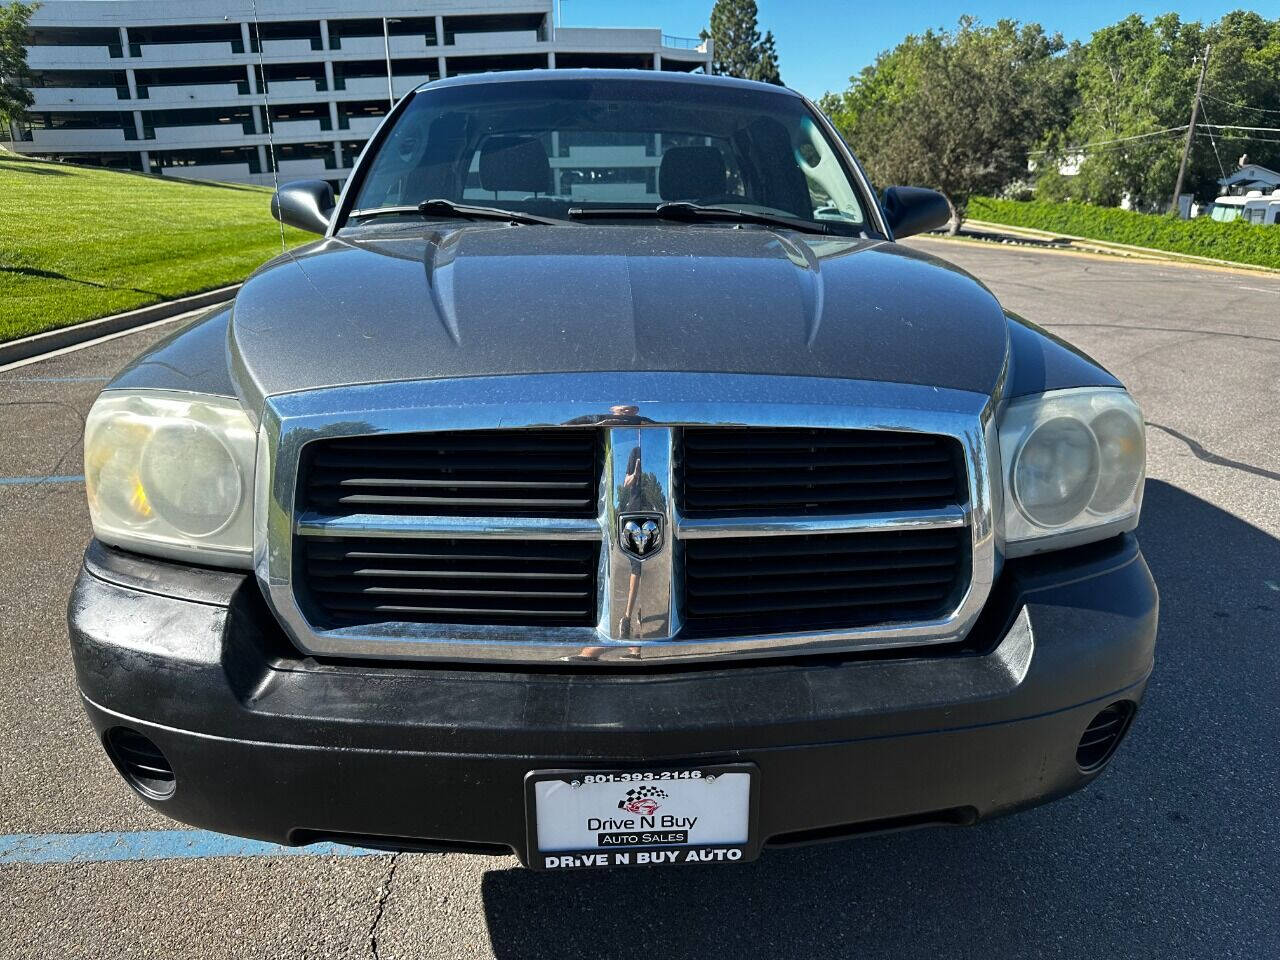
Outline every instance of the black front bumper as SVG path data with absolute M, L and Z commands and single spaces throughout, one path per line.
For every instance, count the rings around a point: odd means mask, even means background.
M 760 768 L 759 834 L 768 845 L 786 845 L 925 823 L 967 823 L 1049 800 L 1079 788 L 1097 774 L 1077 767 L 1076 747 L 1089 721 L 1109 703 L 1140 700 L 1152 666 L 1157 616 L 1156 590 L 1134 538 L 1127 536 L 1059 554 L 1008 562 L 987 609 L 962 649 L 929 653 L 763 661 L 679 670 L 455 668 L 316 661 L 296 653 L 265 606 L 253 577 L 152 561 L 91 544 L 69 607 L 70 632 L 80 689 L 97 732 L 125 726 L 153 740 L 172 764 L 177 788 L 168 799 L 145 798 L 162 813 L 195 826 L 289 844 L 334 839 L 370 846 L 526 854 L 523 778 L 530 770 L 751 762 Z

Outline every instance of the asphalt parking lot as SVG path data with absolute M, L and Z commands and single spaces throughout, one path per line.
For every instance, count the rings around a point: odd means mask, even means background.
M 89 532 L 79 447 L 82 418 L 107 378 L 168 328 L 151 329 L 0 373 L 0 796 L 0 843 L 47 834 L 86 834 L 124 859 L 61 863 L 52 855 L 0 859 L 0 957 L 501 957 L 684 957 L 1266 958 L 1280 956 L 1280 486 L 1280 277 L 935 240 L 913 242 L 974 272 L 1011 308 L 1085 348 L 1129 384 L 1149 421 L 1149 478 L 1140 537 L 1163 598 L 1157 667 L 1132 736 L 1107 773 L 1088 790 L 1043 808 L 968 829 L 930 830 L 767 854 L 751 865 L 535 876 L 508 860 L 432 855 L 245 855 L 211 840 L 179 859 L 152 859 L 154 847 L 129 854 L 129 837 L 178 828 L 137 801 L 109 766 L 79 708 L 65 634 L 64 607 Z

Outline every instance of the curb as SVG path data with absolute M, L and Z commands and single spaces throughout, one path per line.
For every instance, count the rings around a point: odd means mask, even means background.
M 967 220 L 963 222 L 977 228 L 1016 236 L 1020 233 L 1032 239 L 1069 241 L 1070 246 L 1065 248 L 1092 249 L 1108 253 L 1125 253 L 1153 259 L 1230 268 L 1273 275 L 1280 274 L 1280 269 L 1261 265 L 1219 259 L 1198 255 L 1058 233 L 1039 229 L 979 220 Z
M 173 317 L 233 299 L 242 284 L 234 284 L 175 300 L 166 301 L 134 310 L 48 331 L 0 344 L 0 367 L 57 350 Z

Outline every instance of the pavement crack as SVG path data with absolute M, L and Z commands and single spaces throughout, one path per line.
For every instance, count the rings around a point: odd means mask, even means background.
M 1142 333 L 1149 332 L 1158 332 L 1200 334 L 1210 338 L 1229 338 L 1280 343 L 1280 338 L 1224 331 L 1219 331 L 1180 327 L 1157 326 L 1145 324 L 1133 324 L 1094 322 L 1062 322 L 1053 321 L 1042 324 L 1050 328 L 1102 328 L 1128 330 Z
M 1203 462 L 1226 467 L 1257 476 L 1273 480 L 1280 481 L 1280 472 L 1272 471 L 1218 455 L 1207 450 L 1197 441 L 1169 427 L 1150 421 L 1146 421 L 1147 426 L 1157 429 L 1184 443 L 1195 457 Z
M 368 943 L 371 957 L 375 960 L 380 960 L 378 941 L 378 928 L 391 892 L 400 854 L 399 852 L 392 854 L 387 871 L 380 889 L 377 903 L 368 934 Z

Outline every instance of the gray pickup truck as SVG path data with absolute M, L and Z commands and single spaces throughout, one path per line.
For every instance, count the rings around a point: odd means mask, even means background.
M 1146 464 L 1142 415 L 1124 387 L 1089 357 L 1011 313 L 965 272 L 894 241 L 945 222 L 947 202 L 932 191 L 891 187 L 878 196 L 844 142 L 808 100 L 785 89 L 720 78 L 610 71 L 536 71 L 455 78 L 421 87 L 396 105 L 362 154 L 338 201 L 325 181 L 285 184 L 272 201 L 278 219 L 324 236 L 261 267 L 234 299 L 142 355 L 103 390 L 86 422 L 85 467 L 94 532 L 68 611 L 83 704 L 113 764 L 143 800 L 178 821 L 290 845 L 334 841 L 376 848 L 512 854 L 537 869 L 744 861 L 772 848 L 917 826 L 969 824 L 1065 795 L 1097 777 L 1129 728 L 1152 667 L 1158 596 L 1135 539 Z

